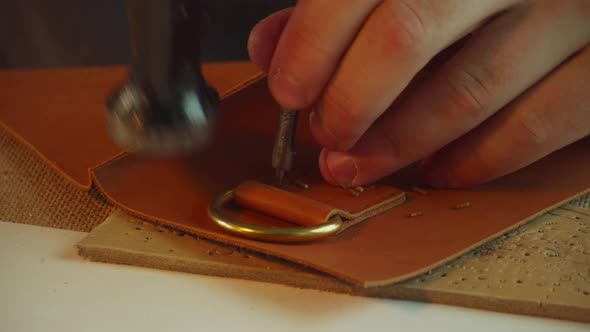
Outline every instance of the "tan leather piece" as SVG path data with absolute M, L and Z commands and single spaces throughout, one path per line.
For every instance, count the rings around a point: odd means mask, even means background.
M 345 228 L 361 222 L 396 205 L 403 203 L 405 196 L 402 191 L 388 186 L 381 186 L 369 187 L 361 192 L 353 190 L 331 186 L 319 180 L 313 183 L 305 182 L 309 187 L 305 189 L 293 184 L 286 185 L 281 188 L 253 181 L 247 181 L 240 184 L 234 192 L 234 200 L 240 207 L 262 213 L 285 221 L 304 226 L 317 226 L 325 223 L 335 216 L 340 216 L 344 221 Z
M 256 242 L 228 235 L 217 228 L 206 216 L 207 206 L 214 196 L 247 180 L 257 180 L 268 184 L 273 173 L 270 161 L 278 108 L 267 90 L 264 82 L 259 82 L 225 100 L 222 108 L 220 130 L 209 150 L 189 158 L 169 159 L 147 159 L 135 156 L 126 156 L 96 169 L 97 182 L 109 199 L 137 215 L 183 230 L 223 242 L 284 258 L 316 269 L 361 286 L 378 286 L 406 279 L 428 270 L 465 252 L 515 227 L 590 188 L 590 139 L 586 139 L 558 152 L 527 168 L 481 187 L 464 190 L 449 190 L 429 191 L 425 194 L 409 191 L 420 182 L 413 169 L 409 169 L 381 182 L 406 191 L 407 202 L 373 218 L 332 238 L 303 245 L 291 245 Z M 299 134 L 293 178 L 318 177 L 317 158 L 319 149 L 313 144 L 305 120 L 297 128 Z M 421 212 L 422 216 L 410 217 L 414 212 Z
M 185 272 L 284 284 L 300 288 L 311 288 L 326 291 L 357 295 L 439 303 L 512 313 L 575 320 L 590 323 L 590 302 L 588 298 L 590 271 L 584 268 L 590 266 L 590 255 L 584 254 L 590 240 L 590 210 L 566 205 L 540 217 L 512 231 L 506 236 L 491 242 L 437 268 L 430 273 L 422 274 L 406 281 L 383 287 L 361 288 L 284 261 L 235 249 L 200 238 L 195 238 L 131 217 L 124 213 L 116 212 L 78 244 L 79 254 L 89 260 Z M 320 303 L 316 310 L 323 310 Z
M 123 67 L 97 67 L 87 68 L 28 70 L 12 70 L 0 71 L 0 126 L 34 150 L 40 157 L 79 187 L 88 190 L 91 186 L 90 169 L 122 153 L 120 149 L 110 140 L 105 127 L 105 101 L 115 87 L 126 79 L 127 70 Z M 251 63 L 243 62 L 228 63 L 206 63 L 203 67 L 204 75 L 223 97 L 230 95 L 241 88 L 262 77 L 262 73 Z
M 269 163 L 279 110 L 262 80 L 224 100 L 221 111 L 220 124 L 212 145 L 207 150 L 189 157 L 160 159 L 126 155 L 113 159 L 93 170 L 96 183 L 109 199 L 123 209 L 153 221 L 216 240 L 284 258 L 308 266 L 362 286 L 378 286 L 415 276 L 515 227 L 590 188 L 590 139 L 583 140 L 520 171 L 484 186 L 463 190 L 430 191 L 426 194 L 408 191 L 420 182 L 411 168 L 381 182 L 406 191 L 407 202 L 329 239 L 302 245 L 273 244 L 246 240 L 223 233 L 207 218 L 207 206 L 214 196 L 247 180 L 255 180 L 268 183 L 273 172 Z M 102 117 L 102 97 L 106 91 L 89 87 L 86 72 L 68 72 L 37 76 L 26 73 L 22 76 L 10 74 L 21 83 L 19 89 L 10 88 L 12 96 L 3 91 L 1 96 L 12 102 L 1 101 L 0 118 L 3 122 L 6 116 L 18 118 L 20 127 L 11 127 L 12 131 L 30 133 L 33 127 L 34 147 L 51 162 L 56 163 L 74 179 L 82 161 L 89 164 L 83 147 L 90 146 L 102 147 L 111 143 L 104 135 L 86 135 L 80 131 L 57 131 L 51 127 L 44 129 L 27 119 L 45 119 L 54 113 L 63 114 L 62 120 L 71 118 L 66 115 L 85 109 L 87 132 L 100 133 L 104 125 L 103 121 L 90 121 Z M 318 177 L 317 158 L 319 149 L 312 141 L 306 121 L 301 121 L 298 131 L 297 155 L 293 177 Z M 68 97 L 58 98 L 45 92 L 42 85 L 35 83 L 36 90 L 24 85 L 27 78 L 59 85 L 52 90 Z M 20 105 L 20 113 L 7 115 L 9 106 Z M 36 102 L 25 101 L 31 94 L 37 96 Z M 7 85 L 7 74 L 1 74 L 0 81 Z M 414 218 L 408 216 L 415 212 L 422 212 L 421 216 Z M 457 210 L 456 205 L 466 206 L 468 201 L 471 206 Z M 22 104 L 38 106 L 27 110 Z M 40 138 L 47 141 L 39 145 Z M 47 152 L 40 148 L 53 148 Z

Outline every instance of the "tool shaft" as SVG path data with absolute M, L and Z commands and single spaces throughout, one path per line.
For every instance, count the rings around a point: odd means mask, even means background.
M 279 124 L 272 157 L 272 166 L 275 170 L 275 185 L 281 185 L 285 172 L 291 170 L 295 151 L 295 140 L 298 112 L 294 110 L 282 109 L 279 115 Z
M 201 71 L 201 38 L 204 34 L 204 9 L 199 0 L 126 0 L 130 40 L 130 50 L 131 60 L 128 80 L 109 97 L 107 104 L 107 126 L 109 134 L 115 143 L 128 152 L 153 155 L 165 155 L 186 154 L 208 147 L 216 127 L 219 99 L 216 91 L 208 85 Z

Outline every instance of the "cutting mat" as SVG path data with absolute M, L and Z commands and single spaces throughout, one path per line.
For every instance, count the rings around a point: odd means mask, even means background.
M 264 256 L 219 244 L 139 220 L 117 211 L 78 244 L 79 255 L 94 261 L 124 264 L 226 277 L 247 279 L 363 296 L 414 300 L 455 305 L 504 312 L 590 322 L 590 210 L 580 207 L 589 205 L 587 197 L 548 213 L 489 243 L 447 264 L 410 280 L 389 286 L 364 289 L 343 282 L 326 275 L 270 257 Z

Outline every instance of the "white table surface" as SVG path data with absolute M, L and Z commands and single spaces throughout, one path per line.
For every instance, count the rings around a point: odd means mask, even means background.
M 85 261 L 77 256 L 74 245 L 84 237 L 85 233 L 3 222 L 0 222 L 0 331 L 12 332 L 59 331 L 251 331 L 474 331 L 482 332 L 529 331 L 539 332 L 548 331 L 590 331 L 590 326 L 571 322 L 489 312 L 449 306 L 390 300 L 369 299 L 263 283 Z

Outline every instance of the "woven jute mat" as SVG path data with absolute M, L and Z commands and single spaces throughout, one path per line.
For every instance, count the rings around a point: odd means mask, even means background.
M 104 221 L 113 210 L 113 206 L 109 203 L 94 189 L 88 192 L 79 189 L 60 176 L 55 170 L 45 164 L 30 150 L 0 129 L 0 221 L 6 221 L 88 232 Z
M 0 221 L 6 221 L 88 232 L 101 223 L 116 209 L 101 196 L 95 188 L 87 192 L 76 187 L 63 178 L 53 169 L 45 164 L 30 150 L 0 129 Z M 590 193 L 570 202 L 582 208 L 590 209 Z
M 590 194 L 586 194 L 586 195 L 580 197 L 572 201 L 571 204 L 573 204 L 582 208 L 589 209 L 590 209 Z

